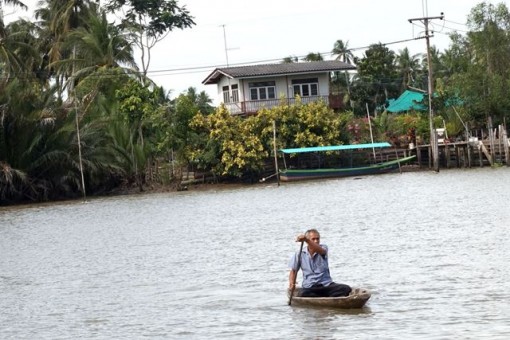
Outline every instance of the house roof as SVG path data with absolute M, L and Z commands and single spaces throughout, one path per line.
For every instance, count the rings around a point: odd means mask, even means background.
M 322 61 L 308 62 L 288 63 L 270 64 L 243 66 L 236 67 L 216 68 L 202 83 L 206 85 L 209 84 L 216 84 L 224 76 L 232 79 L 251 78 L 258 78 L 264 76 L 272 76 L 298 74 L 303 74 L 323 72 L 328 72 L 348 70 L 354 70 L 357 68 L 350 64 L 340 61 L 333 60 L 331 61 Z
M 423 111 L 428 111 L 428 106 L 424 102 L 428 96 L 426 92 L 409 89 L 403 93 L 396 99 L 390 99 L 388 107 L 387 106 L 386 111 L 394 113 L 410 111 L 410 110 Z M 447 107 L 463 105 L 463 101 L 459 98 L 456 95 L 445 100 L 444 104 Z M 437 93 L 434 93 L 433 96 L 438 97 Z
M 385 109 L 389 112 L 395 113 L 408 111 L 410 110 L 423 111 L 427 110 L 427 106 L 422 104 L 425 94 L 421 92 L 411 90 L 407 90 L 400 95 L 396 100 L 391 100 L 389 106 Z

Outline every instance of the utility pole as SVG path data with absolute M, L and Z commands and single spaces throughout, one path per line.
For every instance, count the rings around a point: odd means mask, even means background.
M 431 60 L 430 45 L 430 38 L 428 25 L 430 20 L 435 20 L 437 19 L 442 20 L 445 18 L 442 12 L 440 16 L 431 17 L 413 18 L 407 20 L 411 23 L 414 21 L 419 21 L 423 23 L 425 28 L 425 35 L 427 52 L 428 72 L 428 92 L 429 114 L 430 142 L 431 150 L 433 161 L 433 169 L 437 172 L 439 172 L 439 151 L 438 147 L 437 138 L 433 124 L 434 111 L 433 110 L 432 99 L 434 90 L 433 73 L 433 69 Z

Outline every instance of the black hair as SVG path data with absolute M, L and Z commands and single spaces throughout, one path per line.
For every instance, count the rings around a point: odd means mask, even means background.
M 314 233 L 318 235 L 319 235 L 319 239 L 320 238 L 320 234 L 317 229 L 310 229 L 305 232 L 305 236 L 308 236 L 309 233 Z

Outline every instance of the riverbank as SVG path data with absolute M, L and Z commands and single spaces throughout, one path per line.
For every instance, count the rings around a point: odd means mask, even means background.
M 87 196 L 87 199 L 106 197 L 110 197 L 132 195 L 142 195 L 164 193 L 174 193 L 190 191 L 220 191 L 236 189 L 244 187 L 277 185 L 276 178 L 273 177 L 265 181 L 260 181 L 252 183 L 239 181 L 223 181 L 218 183 L 203 181 L 181 183 L 173 182 L 166 184 L 161 184 L 153 183 L 144 185 L 142 191 L 136 186 L 122 186 L 108 192 Z M 19 206 L 34 204 L 83 200 L 83 197 L 79 196 L 73 198 L 67 198 L 55 200 L 51 200 L 42 202 L 26 201 L 6 204 L 5 202 L 0 202 L 0 207 Z M 434 171 L 427 167 L 421 167 L 418 165 L 405 165 L 400 168 L 400 170 L 396 170 L 392 173 L 397 173 L 401 172 L 402 174 L 414 172 L 429 172 Z M 458 168 L 446 169 L 441 168 L 440 173 Z M 317 179 L 315 181 L 332 180 L 330 179 Z

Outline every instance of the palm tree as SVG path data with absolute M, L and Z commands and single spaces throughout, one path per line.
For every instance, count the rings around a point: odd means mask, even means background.
M 66 40 L 62 46 L 64 51 L 74 51 L 73 57 L 54 62 L 53 65 L 57 70 L 69 70 L 74 68 L 73 79 L 76 86 L 84 79 L 93 75 L 96 79 L 96 83 L 98 84 L 104 81 L 97 73 L 103 71 L 117 69 L 127 74 L 138 76 L 138 69 L 134 57 L 132 44 L 129 39 L 129 35 L 124 34 L 119 28 L 108 23 L 105 11 L 97 15 L 91 15 L 86 22 L 86 26 L 79 27 L 68 34 Z
M 339 60 L 350 64 L 354 61 L 354 56 L 352 52 L 348 47 L 348 42 L 347 40 L 344 44 L 343 40 L 337 40 L 334 45 L 333 49 L 331 50 L 332 54 L 336 56 L 335 60 Z
M 399 52 L 395 59 L 397 71 L 401 76 L 402 80 L 401 85 L 401 93 L 407 88 L 414 85 L 416 81 L 416 77 L 415 76 L 419 70 L 420 64 L 419 54 L 411 55 L 409 50 L 407 47 L 402 50 L 399 50 Z
M 354 56 L 352 52 L 348 47 L 348 40 L 344 44 L 343 40 L 337 40 L 334 45 L 332 50 L 332 54 L 336 56 L 335 60 L 339 60 L 352 65 L 353 59 L 354 61 Z M 347 88 L 347 92 L 349 96 L 351 95 L 350 90 L 350 79 L 349 74 L 347 70 L 344 71 L 345 87 Z M 333 82 L 338 84 L 338 86 L 341 86 L 340 76 L 339 72 L 336 72 Z M 351 108 L 353 104 L 349 97 Z
M 18 0 L 3 0 L 1 1 L 0 2 L 0 27 L 2 30 L 4 26 L 3 15 L 3 6 L 4 4 L 9 5 L 16 6 L 14 7 L 19 7 L 24 10 L 27 10 L 28 8 L 24 3 Z
M 98 13 L 98 5 L 91 1 L 83 0 L 41 0 L 40 5 L 41 7 L 35 11 L 36 18 L 40 20 L 39 24 L 43 31 L 41 35 L 48 49 L 46 53 L 49 64 L 48 68 L 52 72 L 54 63 L 69 57 L 74 51 L 64 51 L 63 46 L 68 34 L 75 29 L 86 25 L 86 20 L 90 17 L 90 13 L 94 14 Z M 62 87 L 62 93 L 64 90 L 64 84 L 66 80 L 73 76 L 72 68 L 65 70 L 61 68 L 59 73 L 55 73 L 57 83 Z M 68 92 L 72 93 L 72 88 L 68 88 Z
M 443 65 L 441 61 L 442 57 L 442 54 L 439 49 L 435 46 L 431 46 L 430 51 L 432 66 L 433 75 L 434 79 L 433 81 L 435 82 L 435 78 L 439 77 L 446 72 Z M 428 63 L 426 54 L 424 54 L 422 60 L 422 66 L 424 70 L 428 70 Z

